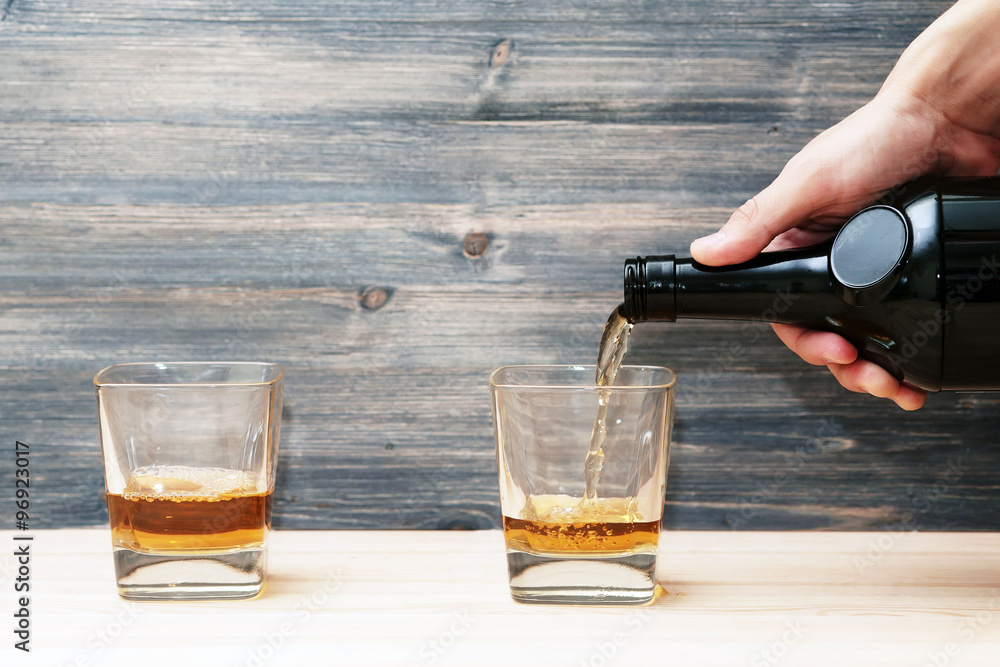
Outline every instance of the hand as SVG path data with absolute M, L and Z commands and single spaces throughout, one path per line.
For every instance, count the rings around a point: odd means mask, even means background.
M 954 176 L 993 176 L 1000 166 L 1000 64 L 1000 4 L 990 0 L 963 0 L 942 16 L 907 49 L 875 99 L 838 124 L 819 135 L 790 160 L 773 183 L 738 209 L 719 232 L 692 242 L 691 253 L 695 260 L 710 265 L 726 265 L 750 260 L 760 252 L 809 245 L 830 237 L 851 214 L 875 202 L 889 189 L 926 173 Z M 826 366 L 846 389 L 891 399 L 905 410 L 916 410 L 924 404 L 926 393 L 903 385 L 878 365 L 858 357 L 857 350 L 845 339 L 833 333 L 776 324 L 772 326 L 781 340 L 807 363 Z

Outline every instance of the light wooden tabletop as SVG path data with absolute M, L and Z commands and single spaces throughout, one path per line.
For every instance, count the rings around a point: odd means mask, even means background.
M 272 534 L 269 586 L 258 599 L 237 602 L 133 603 L 118 599 L 113 576 L 109 535 L 106 529 L 35 531 L 31 565 L 31 654 L 13 650 L 9 627 L 3 627 L 2 664 L 31 666 L 173 664 L 236 666 L 273 665 L 556 665 L 596 667 L 615 665 L 913 665 L 996 665 L 1000 651 L 1000 534 L 913 533 L 669 532 L 662 537 L 658 576 L 665 591 L 651 605 L 633 608 L 591 608 L 519 605 L 509 598 L 502 536 L 499 532 L 279 531 Z M 12 627 L 14 559 L 7 555 L 0 573 L 1 617 Z M 11 532 L 1 532 L 3 544 L 14 545 Z

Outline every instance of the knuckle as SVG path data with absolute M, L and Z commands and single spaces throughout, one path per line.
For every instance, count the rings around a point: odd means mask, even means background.
M 730 222 L 750 234 L 759 236 L 769 240 L 775 236 L 764 219 L 765 208 L 762 193 L 758 193 L 739 207 L 730 218 Z
M 866 392 L 878 397 L 889 397 L 895 393 L 894 381 L 881 369 L 873 365 L 865 367 L 860 379 L 860 384 Z
M 810 364 L 817 365 L 827 365 L 827 359 L 831 357 L 826 353 L 825 344 L 825 340 L 821 333 L 822 332 L 808 331 L 801 334 L 796 342 L 796 348 L 799 355 Z
M 759 226 L 758 220 L 760 208 L 759 195 L 756 195 L 748 200 L 737 209 L 733 215 L 733 221 L 745 226 Z
M 842 386 L 848 390 L 857 393 L 866 393 L 859 380 L 858 375 L 858 370 L 856 364 L 849 364 L 841 368 L 841 372 L 835 375 Z

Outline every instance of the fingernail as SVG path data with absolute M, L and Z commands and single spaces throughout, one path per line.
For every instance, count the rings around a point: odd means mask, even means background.
M 721 230 L 708 236 L 697 239 L 692 243 L 703 249 L 709 250 L 721 244 L 725 241 L 725 234 Z

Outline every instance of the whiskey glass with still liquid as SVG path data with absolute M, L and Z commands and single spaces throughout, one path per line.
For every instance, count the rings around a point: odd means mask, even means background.
M 95 378 L 108 505 L 118 590 L 122 598 L 140 600 L 234 599 L 254 597 L 263 589 L 282 405 L 282 366 L 265 363 L 172 362 L 123 364 L 105 368 Z
M 518 602 L 577 604 L 642 604 L 653 600 L 656 587 L 655 572 L 673 416 L 674 372 L 660 367 L 621 366 L 612 386 L 597 384 L 594 366 L 510 366 L 497 369 L 490 378 L 503 522 L 511 594 Z

